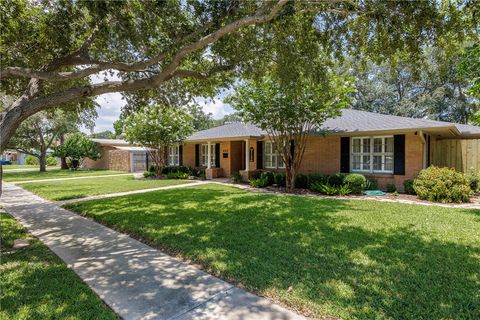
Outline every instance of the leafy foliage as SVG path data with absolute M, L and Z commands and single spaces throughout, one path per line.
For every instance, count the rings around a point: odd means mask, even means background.
M 51 156 L 50 156 L 46 158 L 46 165 L 49 166 L 54 166 L 58 165 L 57 160 L 55 157 Z
M 75 170 L 79 168 L 82 163 L 83 159 L 88 158 L 95 160 L 100 159 L 101 155 L 98 149 L 97 144 L 88 138 L 85 134 L 81 133 L 75 133 L 69 136 L 68 136 L 64 144 L 54 148 L 54 156 L 67 158 L 70 162 L 70 168 Z
M 408 179 L 403 182 L 404 187 L 404 192 L 407 194 L 412 195 L 416 195 L 416 193 L 414 187 L 414 180 L 410 179 Z
M 268 180 L 266 177 L 262 177 L 258 178 L 253 178 L 249 180 L 249 182 L 252 187 L 259 188 L 263 188 L 268 186 L 269 185 L 269 181 Z
M 413 188 L 420 199 L 437 202 L 449 203 L 450 202 L 468 202 L 472 192 L 469 179 L 464 173 L 456 171 L 454 168 L 441 168 L 433 166 L 422 170 L 419 175 L 414 181 Z
M 344 185 L 348 186 L 352 193 L 355 194 L 362 194 L 362 192 L 366 189 L 366 185 L 367 181 L 364 175 L 356 173 L 353 173 L 346 176 L 344 181 Z
M 27 155 L 26 159 L 25 160 L 26 164 L 29 165 L 38 165 L 39 163 L 38 158 L 34 156 L 30 155 Z
M 185 110 L 164 106 L 145 106 L 137 112 L 127 115 L 124 120 L 124 131 L 127 141 L 134 144 L 138 144 L 145 147 L 150 157 L 154 163 L 157 176 L 161 175 L 162 169 L 165 165 L 165 148 L 182 142 L 193 132 L 193 128 L 192 119 Z
M 386 186 L 386 191 L 389 193 L 396 193 L 397 191 L 396 185 L 393 183 L 387 183 Z

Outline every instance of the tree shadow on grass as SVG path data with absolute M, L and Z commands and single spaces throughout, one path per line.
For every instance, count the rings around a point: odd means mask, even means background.
M 84 205 L 84 209 L 103 222 L 123 229 L 173 253 L 178 253 L 202 264 L 208 271 L 256 292 L 269 296 L 316 316 L 331 315 L 346 318 L 442 319 L 442 318 L 480 319 L 480 248 L 427 237 L 412 226 L 371 230 L 350 224 L 348 217 L 340 213 L 353 208 L 351 201 L 318 200 L 284 196 L 276 197 L 234 190 L 206 187 L 162 192 L 125 197 L 116 201 L 104 200 Z M 355 207 L 355 214 L 362 214 L 362 209 Z M 77 210 L 82 209 L 83 204 L 78 204 Z
M 18 250 L 13 250 L 7 247 L 3 247 L 1 252 L 0 279 L 1 283 L 0 300 L 1 307 L 0 318 L 11 319 L 71 319 L 117 319 L 116 315 L 84 284 L 72 270 L 68 269 L 66 265 L 48 249 L 37 240 L 32 240 L 31 246 Z

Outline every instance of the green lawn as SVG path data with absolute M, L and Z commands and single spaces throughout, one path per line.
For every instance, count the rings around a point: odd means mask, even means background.
M 39 165 L 29 165 L 23 164 L 25 165 L 17 164 L 13 164 L 11 165 L 4 165 L 2 166 L 4 171 L 6 171 L 14 169 L 26 169 L 39 168 Z M 51 167 L 46 167 L 49 168 L 53 168 Z
M 27 183 L 20 185 L 25 189 L 31 191 L 44 198 L 51 200 L 63 200 L 79 198 L 83 198 L 89 196 L 136 190 L 153 188 L 174 185 L 190 183 L 192 181 L 184 180 L 140 180 L 130 176 L 120 176 L 116 177 L 111 177 L 73 180 L 42 182 Z
M 117 319 L 117 317 L 83 281 L 45 246 L 38 240 L 31 238 L 32 243 L 29 247 L 12 251 L 13 240 L 28 237 L 21 225 L 10 216 L 4 213 L 0 213 L 0 238 L 1 242 L 0 285 L 0 319 L 108 319 Z
M 215 185 L 204 185 L 184 189 L 168 190 L 108 199 L 71 204 L 67 207 L 112 227 L 128 233 L 170 253 L 179 255 L 202 265 L 210 272 L 313 317 L 331 316 L 348 319 L 480 319 L 480 211 L 365 201 L 309 198 L 294 196 L 279 196 L 254 193 L 234 188 Z
M 65 178 L 85 176 L 93 176 L 113 174 L 121 174 L 128 173 L 122 171 L 100 170 L 80 170 L 76 171 L 47 168 L 47 171 L 43 172 L 37 171 L 24 171 L 18 172 L 10 171 L 12 172 L 4 171 L 3 174 L 3 180 L 7 182 L 15 182 L 33 180 L 49 179 L 58 178 Z

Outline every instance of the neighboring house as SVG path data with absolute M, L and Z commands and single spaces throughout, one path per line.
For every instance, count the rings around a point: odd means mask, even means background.
M 105 169 L 121 171 L 136 172 L 142 172 L 147 170 L 148 166 L 147 152 L 144 147 L 134 146 L 123 140 L 119 139 L 90 139 L 98 144 L 101 156 L 100 160 L 94 161 L 90 159 L 85 159 L 83 164 L 86 168 L 95 169 Z
M 480 127 L 428 120 L 408 118 L 347 109 L 343 111 L 340 117 L 327 120 L 323 126 L 309 136 L 299 172 L 304 174 L 313 173 L 333 174 L 339 172 L 357 172 L 377 178 L 382 189 L 388 183 L 394 183 L 398 190 L 403 190 L 403 180 L 416 178 L 420 170 L 432 164 L 442 166 L 452 166 L 464 171 L 474 168 L 480 171 Z M 207 178 L 227 177 L 238 170 L 246 180 L 256 172 L 262 170 L 281 171 L 285 167 L 265 132 L 253 125 L 238 123 L 232 123 L 197 132 L 188 138 L 182 145 L 169 147 L 167 152 L 169 165 L 182 165 L 205 169 Z

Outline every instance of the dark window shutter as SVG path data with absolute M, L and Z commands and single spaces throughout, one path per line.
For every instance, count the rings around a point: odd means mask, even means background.
M 257 169 L 263 169 L 263 141 L 257 141 Z
M 215 144 L 215 167 L 219 168 L 220 166 L 220 143 L 216 143 L 218 144 Z
M 343 173 L 349 173 L 350 171 L 350 137 L 341 137 L 340 145 L 341 143 L 340 150 L 341 155 L 340 162 L 340 172 Z
M 199 167 L 200 155 L 200 146 L 199 144 L 195 144 L 195 166 L 198 167 Z
M 405 175 L 405 135 L 394 135 L 394 175 Z
M 183 145 L 179 145 L 179 165 L 182 166 L 183 164 Z

